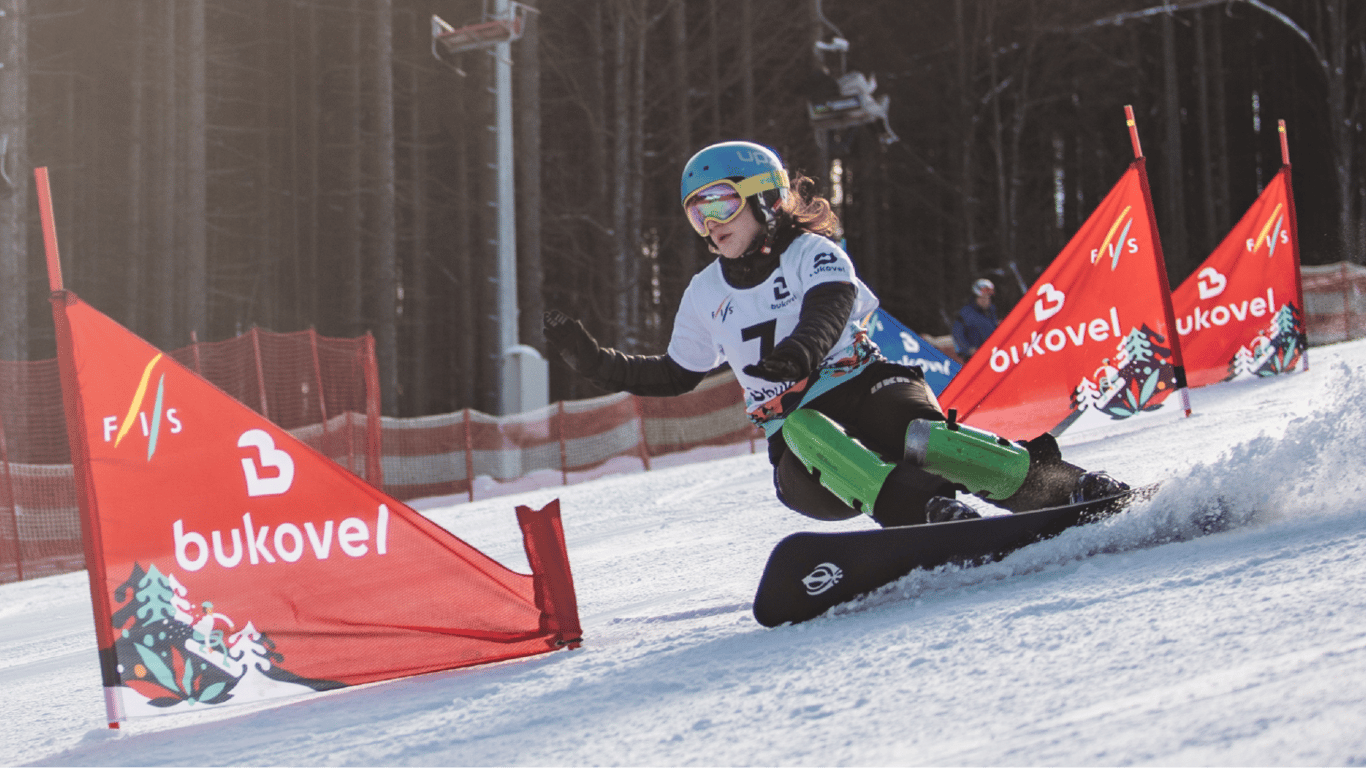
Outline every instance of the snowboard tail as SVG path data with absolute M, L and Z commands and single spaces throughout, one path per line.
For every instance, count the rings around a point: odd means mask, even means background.
M 1103 499 L 996 517 L 861 531 L 823 533 L 803 532 L 786 536 L 771 552 L 755 596 L 753 612 L 757 621 L 765 627 L 813 619 L 833 607 L 884 586 L 919 568 L 930 569 L 947 564 L 975 565 L 995 560 L 1027 545 L 1054 536 L 1071 527 L 1092 522 L 1117 514 L 1135 501 L 1155 493 L 1155 485 Z

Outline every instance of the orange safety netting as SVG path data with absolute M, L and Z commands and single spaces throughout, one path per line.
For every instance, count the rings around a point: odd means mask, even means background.
M 461 494 L 470 499 L 495 495 L 501 487 L 511 490 L 579 482 L 611 472 L 651 468 L 654 458 L 706 447 L 745 445 L 751 450 L 762 434 L 745 419 L 741 392 L 731 373 L 709 377 L 693 392 L 674 398 L 645 398 L 623 393 L 579 401 L 555 403 L 543 409 L 507 417 L 497 417 L 466 409 L 455 413 L 407 419 L 383 418 L 383 471 L 386 492 L 400 499 Z M 510 481 L 523 481 L 509 489 Z
M 344 339 L 321 337 L 315 331 L 277 333 L 255 330 L 226 341 L 196 344 L 170 352 L 172 357 L 363 478 L 381 481 L 379 454 L 379 398 L 372 336 Z M 0 583 L 81 569 L 84 565 L 79 518 L 56 359 L 28 362 L 0 361 Z
M 33 362 L 0 362 L 0 582 L 37 577 L 83 568 L 81 533 L 56 359 Z
M 729 371 L 708 378 L 695 391 L 676 398 L 643 398 L 621 393 L 580 401 L 562 402 L 528 413 L 500 418 L 471 410 L 414 418 L 381 417 L 372 337 L 341 339 L 318 336 L 315 332 L 276 333 L 256 329 L 230 340 L 196 344 L 170 352 L 170 356 L 322 453 L 399 500 L 452 495 L 455 501 L 485 498 L 530 488 L 575 483 L 614 472 L 648 470 L 662 457 L 692 457 L 696 451 L 710 449 L 751 452 L 758 449 L 763 435 L 744 416 L 741 391 Z M 84 568 L 79 519 L 56 360 L 0 363 L 0 583 Z
M 1346 262 L 1301 268 L 1307 330 L 1311 345 L 1319 345 L 1366 337 L 1366 267 Z

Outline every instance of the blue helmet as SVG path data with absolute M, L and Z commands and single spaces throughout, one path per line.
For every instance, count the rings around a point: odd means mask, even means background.
M 737 182 L 744 193 L 758 198 L 758 208 L 766 218 L 770 218 L 773 205 L 779 200 L 786 198 L 789 188 L 788 176 L 777 153 L 756 143 L 740 141 L 732 141 L 711 145 L 696 153 L 686 164 L 681 177 L 680 201 L 685 204 L 692 193 L 710 184 L 726 179 Z

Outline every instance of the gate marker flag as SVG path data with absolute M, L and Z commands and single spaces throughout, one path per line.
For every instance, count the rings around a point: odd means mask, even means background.
M 1185 356 L 1190 386 L 1197 387 L 1241 377 L 1264 377 L 1292 371 L 1301 362 L 1308 369 L 1308 352 L 1296 222 L 1285 123 L 1279 122 L 1283 166 L 1217 248 L 1173 294 L 1177 328 Z
M 1163 409 L 1169 396 L 1179 388 L 1186 416 L 1190 414 L 1180 343 L 1176 333 L 1169 286 L 1142 155 L 1130 106 L 1125 109 L 1136 160 L 1018 304 L 956 376 L 940 397 L 946 408 L 955 408 L 961 422 L 1013 439 L 1029 439 L 1046 431 L 1058 435 L 1069 428 L 1083 430 Z
M 62 288 L 46 169 L 36 170 L 46 243 L 59 362 L 110 728 L 127 717 L 185 711 L 322 690 L 532 655 L 579 644 L 581 630 L 557 504 L 516 510 L 532 575 L 513 572 L 298 440 Z
M 936 395 L 942 392 L 961 367 L 960 363 L 942 352 L 880 307 L 872 313 L 866 324 L 872 340 L 889 360 L 896 363 L 921 367 L 927 382 Z

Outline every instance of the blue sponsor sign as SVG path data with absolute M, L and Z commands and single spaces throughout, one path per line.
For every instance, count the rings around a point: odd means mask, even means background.
M 909 329 L 879 307 L 869 318 L 868 325 L 870 336 L 888 360 L 902 364 L 919 366 L 924 372 L 927 381 L 936 395 L 940 394 L 961 368 L 961 364 L 941 352 L 922 337 Z

